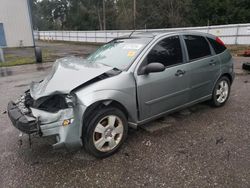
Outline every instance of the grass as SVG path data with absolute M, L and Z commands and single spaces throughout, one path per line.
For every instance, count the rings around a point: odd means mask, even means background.
M 0 63 L 0 67 L 7 67 L 21 65 L 27 64 L 31 64 L 35 63 L 35 59 L 30 57 L 24 57 L 20 58 L 16 58 L 15 60 L 7 61 L 3 63 Z
M 75 41 L 52 41 L 40 40 L 46 42 L 50 43 L 54 44 L 52 43 L 61 44 L 67 44 L 78 45 L 93 46 L 100 46 L 105 44 L 105 41 L 104 43 L 94 42 L 83 42 L 77 41 L 79 42 Z
M 6 54 L 5 57 L 5 59 L 11 59 L 17 57 L 15 55 L 11 54 Z
M 42 52 L 43 62 L 49 62 L 54 61 L 58 58 L 61 57 L 59 56 L 54 53 L 54 54 L 50 51 L 47 49 L 42 49 Z
M 233 56 L 242 56 L 246 50 L 250 50 L 250 46 L 248 45 L 227 45 L 228 50 L 229 49 Z
M 17 56 L 19 55 L 12 54 L 13 52 L 5 54 L 5 59 L 6 61 L 4 63 L 0 62 L 0 67 L 6 67 L 22 65 L 28 64 L 32 64 L 36 63 L 36 61 L 32 51 L 31 55 L 21 56 Z M 47 49 L 43 49 L 42 53 L 43 57 L 43 62 L 49 62 L 53 61 L 58 57 L 54 55 Z M 10 49 L 15 51 L 15 49 Z M 16 49 L 16 50 L 20 50 L 21 49 Z M 24 48 L 23 50 L 25 50 Z

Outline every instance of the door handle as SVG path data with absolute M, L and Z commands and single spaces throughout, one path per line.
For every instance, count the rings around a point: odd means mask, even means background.
M 215 66 L 216 64 L 216 62 L 213 58 L 211 61 L 210 59 L 209 65 L 211 66 Z
M 178 77 L 182 76 L 187 72 L 183 70 L 177 70 L 177 73 L 176 71 L 175 76 L 179 76 Z

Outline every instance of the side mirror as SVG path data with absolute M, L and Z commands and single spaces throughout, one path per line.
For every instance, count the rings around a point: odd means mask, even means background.
M 142 70 L 143 74 L 147 74 L 157 72 L 161 72 L 165 70 L 165 67 L 162 63 L 154 62 L 152 63 L 151 63 L 145 66 L 145 68 L 144 66 Z

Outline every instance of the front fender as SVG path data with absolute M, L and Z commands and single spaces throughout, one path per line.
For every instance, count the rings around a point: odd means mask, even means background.
M 135 93 L 131 94 L 126 93 L 122 91 L 116 90 L 100 90 L 98 91 L 94 91 L 86 95 L 85 93 L 80 91 L 76 93 L 78 100 L 78 101 L 80 104 L 85 106 L 88 107 L 95 103 L 100 101 L 104 101 L 108 100 L 115 101 L 121 104 L 127 110 L 129 117 L 129 121 L 132 122 L 137 122 L 137 114 L 136 97 Z

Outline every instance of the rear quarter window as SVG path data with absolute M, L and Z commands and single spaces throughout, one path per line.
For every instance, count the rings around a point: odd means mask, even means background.
M 210 47 L 207 41 L 204 37 L 200 36 L 192 35 L 184 35 L 184 39 L 186 44 L 187 49 L 189 58 L 190 61 L 201 58 L 211 55 L 211 52 Z
M 216 54 L 218 54 L 224 52 L 226 49 L 227 48 L 223 45 L 219 43 L 215 40 L 211 38 L 207 37 L 209 38 L 207 38 L 214 50 Z

